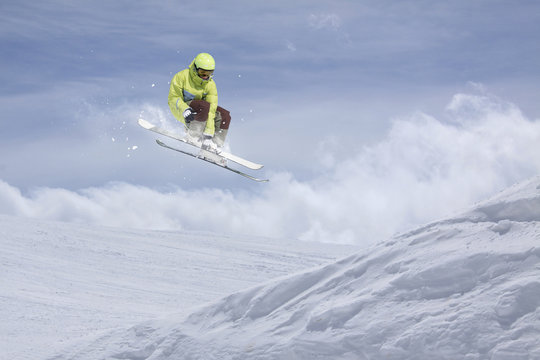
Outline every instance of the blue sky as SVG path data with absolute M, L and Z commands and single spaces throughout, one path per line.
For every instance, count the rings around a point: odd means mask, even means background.
M 437 169 L 463 168 L 465 180 L 478 177 L 478 168 L 463 165 L 460 159 L 490 152 L 500 140 L 496 136 L 486 143 L 486 149 L 470 148 L 470 154 L 452 158 L 454 141 L 478 130 L 470 122 L 503 128 L 521 120 L 534 136 L 540 112 L 540 3 L 536 1 L 461 0 L 448 2 L 428 1 L 239 1 L 45 1 L 4 1 L 0 5 L 0 112 L 2 127 L 0 134 L 0 179 L 25 202 L 36 200 L 36 193 L 48 189 L 63 189 L 76 197 L 90 188 L 107 190 L 117 181 L 159 192 L 215 192 L 238 199 L 263 202 L 268 209 L 273 207 L 271 193 L 286 194 L 276 185 L 255 184 L 197 161 L 164 150 L 153 144 L 154 136 L 135 125 L 139 116 L 176 126 L 167 108 L 168 81 L 200 52 L 210 52 L 217 60 L 216 80 L 221 106 L 230 110 L 233 117 L 229 138 L 231 151 L 267 165 L 261 175 L 270 177 L 287 189 L 298 185 L 316 193 L 340 182 L 338 176 L 350 176 L 342 169 L 370 158 L 366 171 L 355 173 L 359 191 L 368 191 L 374 182 L 395 186 L 380 193 L 404 193 L 391 169 L 406 168 L 416 186 L 424 174 Z M 537 172 L 534 146 L 520 152 L 523 165 L 515 165 L 518 150 L 511 149 L 507 169 L 490 156 L 489 169 L 492 173 L 482 195 Z M 285 221 L 276 235 L 297 236 L 327 225 L 322 219 L 306 225 L 304 230 L 289 231 Z M 469 194 L 459 205 L 475 199 L 476 186 L 455 183 L 449 194 Z M 427 135 L 433 139 L 444 133 L 456 136 L 427 146 L 428 139 L 418 145 L 426 131 L 442 131 Z M 443 143 L 448 145 L 426 164 L 425 152 Z M 536 143 L 521 132 L 511 139 L 513 143 Z M 402 124 L 410 124 L 419 133 L 403 136 Z M 418 155 L 405 161 L 399 155 L 417 150 Z M 424 121 L 432 116 L 442 127 L 434 127 Z M 396 196 L 394 201 L 411 203 L 409 198 Z M 440 179 L 429 183 L 435 188 L 441 187 Z M 458 132 L 446 131 L 450 123 Z M 336 213 L 351 211 L 346 205 Z

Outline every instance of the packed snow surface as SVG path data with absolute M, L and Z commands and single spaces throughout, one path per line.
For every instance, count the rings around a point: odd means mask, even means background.
M 89 342 L 66 348 L 53 359 L 353 359 L 540 359 L 540 177 L 515 186 L 459 216 L 436 222 L 396 237 L 333 263 L 275 280 L 235 293 L 199 308 L 187 316 L 181 315 L 147 321 L 134 326 L 105 333 Z
M 176 317 L 191 313 L 193 308 L 218 299 L 233 292 L 254 286 L 277 277 L 281 277 L 323 264 L 331 263 L 359 248 L 254 237 L 231 236 L 208 233 L 143 231 L 41 221 L 0 215 L 0 360 L 45 359 L 61 351 L 71 342 L 81 342 L 117 327 L 128 327 L 140 322 L 159 317 Z

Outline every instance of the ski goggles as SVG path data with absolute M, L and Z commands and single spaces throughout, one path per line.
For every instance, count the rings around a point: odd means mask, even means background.
M 199 68 L 198 67 L 197 72 L 198 76 L 205 80 L 206 80 L 210 79 L 213 75 L 214 70 L 207 70 Z

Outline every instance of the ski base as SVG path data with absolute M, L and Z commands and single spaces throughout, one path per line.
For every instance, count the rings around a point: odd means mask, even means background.
M 207 162 L 228 170 L 242 176 L 250 179 L 257 182 L 268 182 L 268 179 L 260 179 L 255 177 L 233 168 L 227 166 L 226 161 L 227 159 L 219 154 L 214 153 L 203 149 L 200 150 L 199 154 L 197 154 L 187 151 L 173 147 L 157 139 L 156 141 L 158 145 L 190 156 L 199 159 L 203 160 Z

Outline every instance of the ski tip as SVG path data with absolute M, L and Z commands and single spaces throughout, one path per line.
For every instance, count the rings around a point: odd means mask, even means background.
M 154 127 L 154 125 L 147 121 L 141 118 L 138 121 L 139 125 L 146 129 L 150 129 Z

